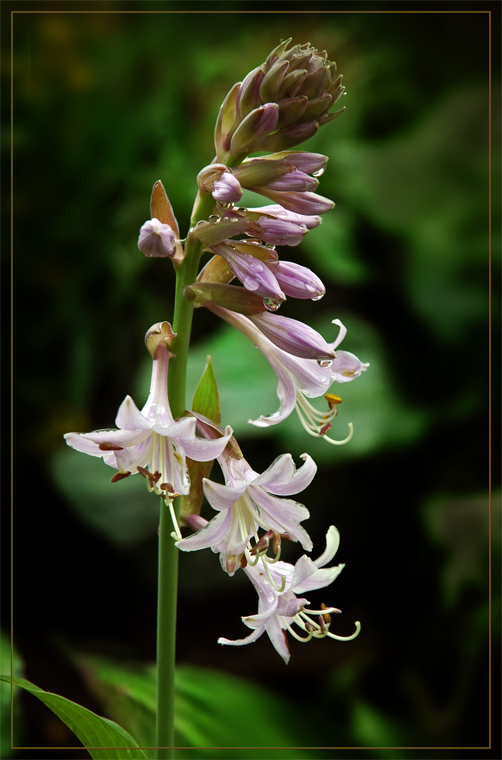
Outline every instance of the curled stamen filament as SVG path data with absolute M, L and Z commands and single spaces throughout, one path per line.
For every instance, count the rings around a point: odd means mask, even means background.
M 293 636 L 294 638 L 303 643 L 310 641 L 314 634 L 312 631 L 308 632 L 308 633 L 307 637 L 303 637 L 296 633 L 296 632 L 292 627 L 291 625 L 286 622 L 286 626 L 289 631 Z
M 299 641 L 307 641 L 311 638 L 323 638 L 327 636 L 340 641 L 349 641 L 357 637 L 361 629 L 361 625 L 359 621 L 355 622 L 356 628 L 355 633 L 349 636 L 340 636 L 329 632 L 329 624 L 323 616 L 333 612 L 340 612 L 337 608 L 329 608 L 322 610 L 309 610 L 308 613 L 302 610 L 293 617 L 293 622 L 304 631 L 310 635 L 306 638 L 295 635 L 291 627 L 287 625 L 288 628 Z M 309 615 L 320 614 L 320 623 L 313 621 Z
M 337 415 L 337 407 L 335 406 L 325 414 L 317 410 L 310 404 L 300 392 L 297 396 L 296 410 L 302 425 L 308 434 L 314 437 L 321 437 L 329 443 L 333 445 L 343 445 L 351 440 L 353 433 L 353 424 L 348 422 L 349 432 L 347 437 L 341 440 L 336 440 L 321 432 L 322 429 L 328 430 L 332 419 Z
M 264 560 L 270 564 L 274 564 L 278 561 L 279 561 L 281 554 L 281 546 L 279 546 L 277 552 L 273 558 L 268 557 L 264 552 L 262 556 L 263 560 Z
M 281 585 L 279 588 L 273 579 L 269 569 L 266 562 L 262 556 L 262 564 L 266 573 L 268 579 L 271 585 L 274 589 L 276 591 L 280 594 L 282 594 L 285 588 L 286 580 L 286 576 L 281 576 Z

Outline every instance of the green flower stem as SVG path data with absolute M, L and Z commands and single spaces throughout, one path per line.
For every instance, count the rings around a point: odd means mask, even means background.
M 176 622 L 178 565 L 178 551 L 171 535 L 173 527 L 168 504 L 161 500 L 159 535 L 158 614 L 157 631 L 157 711 L 156 734 L 157 760 L 174 760 L 174 708 Z M 186 408 L 186 372 L 194 304 L 185 297 L 185 288 L 196 280 L 203 245 L 189 236 L 185 248 L 185 258 L 176 271 L 176 286 L 173 331 L 177 334 L 170 349 L 174 355 L 169 364 L 169 400 L 174 419 L 183 416 Z M 191 225 L 202 219 L 206 219 L 214 209 L 214 200 L 209 193 L 199 194 Z M 176 516 L 179 522 L 180 499 L 176 499 L 174 503 Z
M 175 692 L 174 688 L 175 676 L 176 612 L 178 568 L 178 552 L 171 534 L 173 527 L 168 504 L 161 498 L 159 536 L 158 612 L 157 631 L 157 713 L 156 736 L 157 760 L 174 760 L 174 714 Z

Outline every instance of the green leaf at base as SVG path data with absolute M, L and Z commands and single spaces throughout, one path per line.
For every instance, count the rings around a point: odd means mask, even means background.
M 135 740 L 122 728 L 118 724 L 99 716 L 87 709 L 61 696 L 43 690 L 25 679 L 19 678 L 12 678 L 13 684 L 26 690 L 46 704 L 73 732 L 87 749 L 92 758 L 96 760 L 138 760 L 145 759 L 146 755 L 138 746 Z M 10 676 L 1 675 L 0 680 L 7 683 L 11 681 Z

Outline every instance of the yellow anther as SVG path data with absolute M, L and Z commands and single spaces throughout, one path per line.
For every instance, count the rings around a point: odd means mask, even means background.
M 327 402 L 331 410 L 335 405 L 342 403 L 342 398 L 338 396 L 331 394 L 325 394 L 324 398 Z

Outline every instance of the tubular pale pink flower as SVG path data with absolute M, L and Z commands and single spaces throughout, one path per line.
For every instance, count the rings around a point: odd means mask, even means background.
M 217 642 L 225 645 L 240 646 L 255 642 L 264 632 L 268 635 L 274 647 L 287 664 L 290 658 L 287 633 L 291 633 L 296 639 L 305 642 L 313 638 L 330 638 L 347 641 L 356 637 L 360 630 L 360 623 L 356 621 L 356 630 L 353 635 L 345 637 L 337 636 L 329 631 L 331 621 L 330 613 L 340 613 L 338 609 L 322 605 L 320 610 L 307 610 L 308 600 L 295 595 L 326 587 L 334 581 L 345 565 L 343 564 L 328 568 L 323 567 L 335 556 L 339 543 L 339 533 L 335 527 L 331 525 L 326 536 L 326 550 L 315 562 L 303 555 L 294 566 L 285 562 L 279 561 L 266 567 L 263 563 L 255 566 L 248 565 L 243 569 L 255 587 L 259 597 L 258 614 L 241 617 L 244 623 L 253 632 L 243 639 L 231 640 L 220 637 Z M 302 631 L 301 635 L 294 630 L 294 624 Z
M 322 222 L 321 216 L 317 215 L 302 214 L 290 211 L 277 204 L 274 204 L 262 207 L 256 207 L 248 209 L 249 214 L 260 214 L 269 217 L 294 223 L 305 226 L 309 230 L 319 226 Z M 262 221 L 260 216 L 260 222 Z
M 328 345 L 319 333 L 300 321 L 274 314 L 265 313 L 252 315 L 249 317 L 259 329 L 275 345 L 288 353 L 304 359 L 331 360 L 335 358 L 335 353 L 332 347 Z
M 146 257 L 172 257 L 176 251 L 175 234 L 171 227 L 167 224 L 161 223 L 157 218 L 153 218 L 145 223 L 141 226 L 138 242 L 138 248 Z
M 340 327 L 339 337 L 330 345 L 337 357 L 332 361 L 320 362 L 296 357 L 278 347 L 263 334 L 254 322 L 244 316 L 212 305 L 210 309 L 239 330 L 260 350 L 278 377 L 277 392 L 280 403 L 279 411 L 267 416 L 261 415 L 257 420 L 249 420 L 250 424 L 260 427 L 266 427 L 280 423 L 296 409 L 302 425 L 311 436 L 320 437 L 332 444 L 344 443 L 350 440 L 351 434 L 341 442 L 331 439 L 327 434 L 337 413 L 337 397 L 325 396 L 333 383 L 348 382 L 358 377 L 369 367 L 369 363 L 362 363 L 354 354 L 341 350 L 336 350 L 346 334 L 346 327 L 338 320 L 332 321 Z M 330 407 L 325 413 L 316 410 L 306 399 L 320 397 L 326 397 Z
M 189 416 L 174 420 L 170 409 L 167 390 L 169 351 L 166 345 L 161 344 L 155 347 L 150 392 L 146 403 L 140 412 L 130 396 L 126 396 L 119 409 L 116 419 L 117 430 L 100 430 L 85 434 L 72 432 L 64 436 L 67 444 L 78 451 L 101 458 L 108 465 L 118 471 L 112 482 L 139 471 L 146 479 L 149 490 L 161 495 L 170 497 L 175 494 L 188 494 L 190 486 L 186 464 L 186 455 L 197 461 L 210 461 L 221 454 L 232 434 L 229 426 L 222 438 L 210 441 L 196 436 L 196 418 Z
M 306 488 L 312 480 L 317 468 L 311 457 L 305 454 L 301 457 L 306 461 L 300 469 L 296 470 L 291 454 L 281 455 L 261 476 L 253 470 L 244 458 L 235 458 L 224 452 L 218 459 L 225 477 L 225 486 L 204 478 L 203 487 L 207 500 L 219 514 L 193 535 L 183 539 L 176 544 L 181 550 L 192 551 L 207 548 L 219 553 L 222 566 L 230 575 L 234 574 L 246 552 L 249 556 L 249 542 L 254 537 L 258 542 L 258 530 L 271 531 L 295 541 L 299 541 L 305 550 L 310 551 L 312 547 L 311 540 L 300 522 L 308 518 L 309 512 L 304 506 L 290 499 L 278 498 L 298 493 Z

